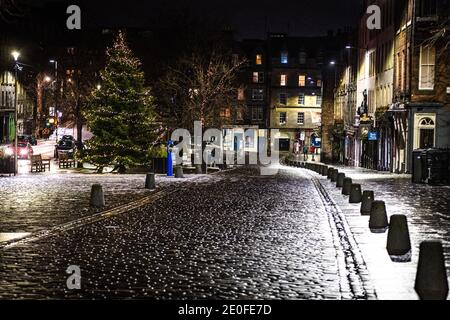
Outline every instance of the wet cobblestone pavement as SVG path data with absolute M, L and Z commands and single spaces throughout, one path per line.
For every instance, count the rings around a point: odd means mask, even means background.
M 154 203 L 121 215 L 75 229 L 22 246 L 0 249 L 0 298 L 144 298 L 165 299 L 204 298 L 257 299 L 354 299 L 351 280 L 358 275 L 348 275 L 345 267 L 329 215 L 325 212 L 323 202 L 311 179 L 302 171 L 295 172 L 283 170 L 276 177 L 261 177 L 256 170 L 242 169 L 218 175 L 204 182 L 181 185 L 172 193 Z M 81 290 L 69 291 L 66 287 L 66 268 L 72 264 L 81 267 Z
M 89 207 L 90 191 L 91 185 L 98 183 L 103 186 L 105 197 L 106 209 L 114 207 L 143 197 L 153 192 L 144 189 L 145 175 L 108 175 L 65 173 L 48 175 L 44 174 L 22 175 L 15 177 L 0 177 L 0 233 L 23 232 L 34 232 L 58 225 L 99 212 L 100 210 Z M 163 176 L 156 176 L 158 187 L 164 188 L 174 183 L 181 183 L 181 180 L 169 179 Z

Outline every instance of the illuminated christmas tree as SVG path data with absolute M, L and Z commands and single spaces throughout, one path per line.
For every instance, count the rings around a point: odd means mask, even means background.
M 106 166 L 114 166 L 114 170 L 124 173 L 127 167 L 138 165 L 148 164 L 148 156 L 151 150 L 153 143 L 156 139 L 156 133 L 154 100 L 145 84 L 144 74 L 140 68 L 141 63 L 133 54 L 127 44 L 125 34 L 119 31 L 112 48 L 106 50 L 107 59 L 105 68 L 101 73 L 102 84 L 93 92 L 90 105 L 85 114 L 87 125 L 94 137 L 87 142 L 87 148 L 85 152 L 84 160 L 97 166 L 101 173 Z

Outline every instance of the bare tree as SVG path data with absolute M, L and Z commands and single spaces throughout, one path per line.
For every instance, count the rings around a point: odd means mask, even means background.
M 161 79 L 156 87 L 159 99 L 159 113 L 168 125 L 188 129 L 192 129 L 194 121 L 200 121 L 205 128 L 219 127 L 231 121 L 231 117 L 240 107 L 237 100 L 238 87 L 236 85 L 237 76 L 246 61 L 234 59 L 230 56 L 213 52 L 207 55 L 195 53 L 188 57 L 181 59 L 175 67 L 170 67 L 166 75 Z
M 421 45 L 433 47 L 437 47 L 437 53 L 439 56 L 443 54 L 447 54 L 450 49 L 450 14 L 446 14 L 448 15 L 444 15 L 434 27 L 430 28 L 430 37 L 424 40 Z

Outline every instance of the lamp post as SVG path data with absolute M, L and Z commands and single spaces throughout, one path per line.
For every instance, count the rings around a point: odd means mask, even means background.
M 58 111 L 58 91 L 57 93 L 58 87 L 57 88 L 58 80 L 58 61 L 56 60 L 50 60 L 49 62 L 55 66 L 55 86 L 54 91 L 55 109 L 55 113 L 56 125 L 55 123 L 56 129 L 56 142 L 58 142 L 58 128 L 59 124 Z
M 14 167 L 15 165 L 14 172 L 14 176 L 16 176 L 18 172 L 18 72 L 20 68 L 18 61 L 20 54 L 18 51 L 13 51 L 12 54 L 15 63 L 14 67 L 15 75 L 15 92 L 14 113 L 15 121 L 14 126 L 15 130 L 14 139 L 14 163 L 15 161 Z

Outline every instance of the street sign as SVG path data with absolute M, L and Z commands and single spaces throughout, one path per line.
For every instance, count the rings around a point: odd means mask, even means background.
M 371 141 L 377 141 L 378 139 L 378 132 L 370 131 L 368 134 L 368 140 Z

